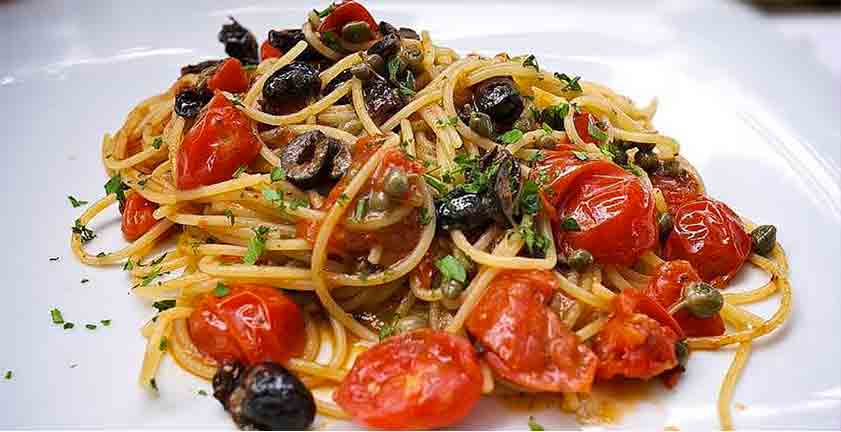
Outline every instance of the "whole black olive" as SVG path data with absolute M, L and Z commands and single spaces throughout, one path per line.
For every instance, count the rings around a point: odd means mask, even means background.
M 293 62 L 281 68 L 268 77 L 262 89 L 262 106 L 265 111 L 277 114 L 283 111 L 282 107 L 292 105 L 305 103 L 319 95 L 321 87 L 321 80 L 317 69 L 307 63 L 299 62 Z
M 332 92 L 342 84 L 350 80 L 353 76 L 350 68 L 344 70 L 335 77 L 326 85 L 322 91 L 322 96 L 326 96 L 328 94 Z M 342 97 L 336 104 L 351 104 L 350 94 Z
M 231 415 L 235 423 L 242 429 L 273 430 L 302 430 L 310 427 L 315 417 L 316 407 L 312 394 L 298 378 L 282 366 L 276 363 L 264 362 L 243 370 L 242 366 L 226 364 L 221 367 L 214 378 L 214 395 Z M 217 388 L 217 382 L 224 384 Z M 228 386 L 234 382 L 233 388 Z
M 497 126 L 497 130 L 508 130 L 513 123 L 519 118 L 524 108 L 524 103 L 522 98 L 514 86 L 513 80 L 506 77 L 490 78 L 479 83 L 473 88 L 474 103 L 478 111 L 488 114 Z
M 232 22 L 229 24 L 224 24 L 218 35 L 218 40 L 225 44 L 225 51 L 231 57 L 237 58 L 244 64 L 259 64 L 258 45 L 256 39 L 252 33 L 241 25 L 231 16 L 228 17 Z
M 217 66 L 223 62 L 223 60 L 208 60 L 196 64 L 192 64 L 182 67 L 180 71 L 180 75 L 183 76 L 187 74 L 196 74 L 200 73 L 206 69 Z
M 497 204 L 492 194 L 466 192 L 462 189 L 456 188 L 440 199 L 435 202 L 437 222 L 442 229 L 447 230 L 456 229 L 469 230 L 482 227 L 494 220 L 497 212 Z
M 387 59 L 396 54 L 397 54 L 400 48 L 400 38 L 397 33 L 384 34 L 381 39 L 368 48 L 366 52 L 368 55 L 379 54 L 383 59 Z
M 285 53 L 292 49 L 298 42 L 306 40 L 303 31 L 299 29 L 287 29 L 285 30 L 269 30 L 267 39 L 269 44 L 283 53 Z M 309 46 L 296 58 L 300 61 L 311 61 L 320 62 L 327 59 L 316 50 Z
M 174 110 L 177 115 L 187 118 L 194 118 L 201 110 L 213 97 L 213 93 L 205 87 L 200 89 L 190 88 L 182 89 L 176 96 L 174 106 Z
M 338 180 L 346 173 L 351 161 L 350 154 L 343 144 L 319 131 L 315 130 L 299 135 L 282 148 L 280 157 L 281 165 L 285 172 L 287 180 L 300 187 L 307 189 L 317 186 L 329 180 Z
M 380 125 L 405 106 L 405 102 L 397 89 L 389 85 L 387 81 L 377 74 L 363 84 L 363 94 L 367 109 L 373 120 L 376 124 Z

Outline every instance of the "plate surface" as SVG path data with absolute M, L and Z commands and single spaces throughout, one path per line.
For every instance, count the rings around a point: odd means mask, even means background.
M 376 18 L 430 32 L 437 42 L 465 52 L 535 54 L 543 68 L 579 75 L 608 85 L 642 103 L 657 95 L 661 104 L 655 125 L 681 142 L 683 153 L 702 173 L 710 194 L 757 222 L 776 224 L 791 261 L 795 311 L 784 329 L 758 343 L 735 393 L 735 425 L 748 428 L 841 428 L 841 341 L 836 330 L 841 327 L 841 227 L 839 85 L 815 60 L 773 33 L 752 13 L 737 5 L 714 2 L 668 3 L 530 3 L 419 1 L 411 2 L 369 2 Z M 83 267 L 68 250 L 69 228 L 81 210 L 69 206 L 66 195 L 92 200 L 102 196 L 105 179 L 97 152 L 103 132 L 116 130 L 131 107 L 140 100 L 164 89 L 177 77 L 179 66 L 224 53 L 214 37 L 229 13 L 261 37 L 270 29 L 299 26 L 308 10 L 321 4 L 273 1 L 233 4 L 147 0 L 143 2 L 2 2 L 0 10 L 0 93 L 5 142 L 0 147 L 5 201 L 1 219 L 7 244 L 0 253 L 0 274 L 4 274 L 4 306 L 0 321 L 6 336 L 0 355 L 0 373 L 13 370 L 13 379 L 0 381 L 0 428 L 37 427 L 232 427 L 214 399 L 196 394 L 210 385 L 187 375 L 167 360 L 159 377 L 160 397 L 150 397 L 135 384 L 144 346 L 138 327 L 152 315 L 149 305 L 129 295 L 127 278 L 120 270 Z M 673 392 L 650 388 L 644 401 L 630 404 L 620 426 L 661 429 L 667 426 L 702 430 L 719 426 L 715 409 L 718 388 L 733 351 L 694 354 L 685 378 Z M 485 399 L 461 427 L 471 428 L 525 428 L 528 413 Z M 92 225 L 103 235 L 88 246 L 94 251 L 112 249 L 119 244 L 117 211 Z M 576 428 L 575 419 L 552 408 L 533 413 L 546 428 Z M 56 306 L 78 327 L 68 332 L 51 324 L 49 310 Z M 738 287 L 757 286 L 763 278 L 750 272 L 739 278 Z M 111 318 L 111 326 L 88 331 L 81 325 Z M 767 316 L 776 306 L 776 299 L 752 309 Z M 349 426 L 330 421 L 329 427 Z

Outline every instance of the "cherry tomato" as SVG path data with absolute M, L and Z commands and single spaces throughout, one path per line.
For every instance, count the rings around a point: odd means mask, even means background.
M 673 212 L 674 227 L 665 245 L 663 252 L 667 260 L 683 259 L 689 261 L 703 279 L 718 287 L 723 287 L 741 268 L 751 251 L 751 240 L 737 215 L 726 204 L 704 197 L 699 197 L 682 205 Z
M 239 59 L 233 58 L 227 58 L 219 67 L 212 77 L 208 81 L 208 87 L 212 90 L 218 90 L 236 93 L 241 93 L 248 90 L 249 82 L 248 77 Z
M 471 344 L 465 338 L 441 331 L 422 329 L 389 338 L 361 354 L 356 360 L 353 367 L 332 397 L 355 420 L 369 427 L 387 429 L 426 429 L 443 427 L 457 423 L 469 413 L 480 397 L 482 378 L 478 362 Z
M 674 208 L 701 195 L 700 186 L 694 177 L 688 173 L 684 173 L 676 177 L 668 176 L 659 172 L 648 175 L 654 187 L 660 189 L 669 208 Z
M 584 142 L 595 143 L 596 139 L 591 136 L 589 130 L 589 126 L 591 122 L 595 120 L 591 114 L 586 112 L 575 112 L 573 115 L 573 120 L 576 131 L 579 136 Z
M 260 49 L 260 55 L 261 61 L 270 58 L 277 58 L 282 56 L 283 52 L 272 45 L 266 40 L 261 44 Z
M 234 172 L 241 166 L 249 164 L 257 155 L 261 147 L 260 142 L 253 131 L 251 121 L 228 101 L 221 93 L 217 92 L 207 106 L 207 110 L 196 122 L 184 137 L 176 157 L 177 187 L 182 190 L 195 188 L 199 186 L 213 184 L 230 179 Z
M 126 198 L 122 216 L 121 230 L 125 239 L 129 241 L 134 241 L 150 230 L 157 222 L 153 216 L 153 212 L 158 208 L 157 204 L 147 200 L 138 193 L 134 192 L 126 193 Z
M 675 348 L 675 343 L 682 338 L 670 325 L 662 323 L 641 309 L 661 308 L 657 315 L 669 317 L 658 304 L 646 296 L 632 289 L 626 289 L 615 298 L 613 315 L 594 339 L 592 348 L 599 360 L 597 375 L 600 379 L 610 379 L 616 376 L 622 376 L 630 378 L 648 379 L 670 370 L 678 365 Z
M 688 261 L 677 260 L 675 261 L 668 261 L 659 266 L 649 285 L 644 292 L 648 296 L 667 309 L 682 299 L 684 287 L 691 282 L 701 281 L 700 277 Z M 709 318 L 697 318 L 685 309 L 675 313 L 674 317 L 686 335 L 690 337 L 718 336 L 724 334 L 725 330 L 724 322 L 719 314 Z
M 302 353 L 304 342 L 304 321 L 299 307 L 285 295 L 273 287 L 251 284 L 240 284 L 229 287 L 231 292 L 220 298 L 212 294 L 208 295 L 202 300 L 188 319 L 188 327 L 192 341 L 202 353 L 219 362 L 226 360 L 238 360 L 251 365 L 265 360 L 284 364 L 290 357 Z
M 356 21 L 362 21 L 368 24 L 372 34 L 378 34 L 378 26 L 371 14 L 364 6 L 352 0 L 334 4 L 335 8 L 321 23 L 318 29 L 319 34 L 331 31 L 340 31 L 342 27 L 349 22 Z
M 579 343 L 576 335 L 563 325 L 557 315 L 546 306 L 558 283 L 549 271 L 509 271 L 501 274 L 492 281 L 488 291 L 470 315 L 466 323 L 467 330 L 481 342 L 486 351 L 485 357 L 491 369 L 499 376 L 508 381 L 530 390 L 553 392 L 589 392 L 595 375 L 597 358 L 589 348 Z

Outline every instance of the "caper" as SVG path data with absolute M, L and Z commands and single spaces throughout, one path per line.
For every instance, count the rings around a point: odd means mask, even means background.
M 371 30 L 367 23 L 360 21 L 351 21 L 343 26 L 341 32 L 341 37 L 345 40 L 352 43 L 361 43 L 370 40 L 372 36 Z
M 372 77 L 374 72 L 368 64 L 364 62 L 358 64 L 353 66 L 350 70 L 353 76 L 361 81 L 367 81 Z
M 680 366 L 685 368 L 688 361 L 690 352 L 688 345 L 685 340 L 680 340 L 675 343 L 675 352 L 678 362 Z
M 613 162 L 619 165 L 623 165 L 623 166 L 628 164 L 628 156 L 625 150 L 620 149 L 614 153 L 613 159 Z
M 364 61 L 373 71 L 380 72 L 384 71 L 385 66 L 385 62 L 383 58 L 378 54 L 371 54 L 367 55 Z
M 750 234 L 752 242 L 753 251 L 760 255 L 766 256 L 773 248 L 776 242 L 776 227 L 772 225 L 763 225 L 754 229 Z
M 380 212 L 387 210 L 390 206 L 390 198 L 385 192 L 381 191 L 378 191 L 371 193 L 368 203 L 370 210 Z
M 403 198 L 409 189 L 409 184 L 408 177 L 404 170 L 400 168 L 393 167 L 388 170 L 385 177 L 383 187 L 384 191 L 390 196 L 398 198 Z
M 417 47 L 404 47 L 400 52 L 399 56 L 401 61 L 406 64 L 413 67 L 417 66 L 421 64 L 423 59 L 423 52 Z
M 483 137 L 490 137 L 493 135 L 494 129 L 493 123 L 489 115 L 478 111 L 474 111 L 470 114 L 469 125 L 472 130 Z
M 582 249 L 577 249 L 572 251 L 567 258 L 567 262 L 570 267 L 575 270 L 579 272 L 583 271 L 593 263 L 594 259 L 591 253 L 586 250 Z
M 464 289 L 464 285 L 455 280 L 451 279 L 441 285 L 440 289 L 445 298 L 452 299 L 458 298 Z
M 554 149 L 557 145 L 557 141 L 555 137 L 549 134 L 545 134 L 540 137 L 537 141 L 537 147 L 545 149 Z
M 691 314 L 699 318 L 709 318 L 714 316 L 719 313 L 724 303 L 723 297 L 719 290 L 707 283 L 703 282 L 693 282 L 686 286 L 684 294 L 684 299 L 682 302 Z
M 677 177 L 681 175 L 683 170 L 681 167 L 680 162 L 676 159 L 671 159 L 663 162 L 662 167 L 664 174 L 670 177 Z
M 638 151 L 634 158 L 636 166 L 637 165 L 645 171 L 648 172 L 652 172 L 658 168 L 660 163 L 657 155 L 651 152 Z
M 665 241 L 668 237 L 672 230 L 674 225 L 673 218 L 670 213 L 666 212 L 658 214 L 657 220 L 659 231 L 659 237 L 661 241 Z
M 395 326 L 398 333 L 404 333 L 423 328 L 429 327 L 428 317 L 420 314 L 412 314 L 407 316 L 400 318 L 397 322 Z

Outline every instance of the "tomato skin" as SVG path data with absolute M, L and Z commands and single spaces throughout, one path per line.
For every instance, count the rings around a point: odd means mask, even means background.
M 359 355 L 353 367 L 333 396 L 335 401 L 358 422 L 370 427 L 385 429 L 427 429 L 443 427 L 457 423 L 469 413 L 480 397 L 482 382 L 481 371 L 472 346 L 467 339 L 446 332 L 427 329 L 422 329 L 389 338 Z
M 208 87 L 212 90 L 218 90 L 236 93 L 241 93 L 248 90 L 249 82 L 248 77 L 239 59 L 233 58 L 228 58 L 222 63 L 212 77 L 208 81 Z
M 675 368 L 678 364 L 674 345 L 681 337 L 672 328 L 641 312 L 640 305 L 647 301 L 649 305 L 660 306 L 643 294 L 633 289 L 626 289 L 614 299 L 614 310 L 613 315 L 594 339 L 593 349 L 599 360 L 597 375 L 599 379 L 610 379 L 616 376 L 622 376 L 630 378 L 648 379 Z
M 270 44 L 268 39 L 261 44 L 260 49 L 260 55 L 261 61 L 270 58 L 277 58 L 282 56 L 283 52 L 277 48 Z
M 699 197 L 682 205 L 673 212 L 674 227 L 665 244 L 663 251 L 665 259 L 674 260 L 681 259 L 689 261 L 703 279 L 717 287 L 723 287 L 741 268 L 751 251 L 751 240 L 737 215 L 725 204 L 706 197 Z
M 192 341 L 202 353 L 219 362 L 227 360 L 237 360 L 250 364 L 266 361 L 284 363 L 292 356 L 302 352 L 304 344 L 304 325 L 303 316 L 298 306 L 285 295 L 272 287 L 252 284 L 240 284 L 229 287 L 231 293 L 221 298 L 214 295 L 205 296 L 188 319 L 188 328 Z
M 153 217 L 153 213 L 158 207 L 158 205 L 146 199 L 136 192 L 131 192 L 126 195 L 125 204 L 122 215 L 121 230 L 126 241 L 134 241 L 150 230 L 157 222 Z
M 702 281 L 700 277 L 688 261 L 682 260 L 668 261 L 659 266 L 644 293 L 656 301 L 662 306 L 667 309 L 680 301 L 683 295 L 684 286 L 692 282 Z M 709 318 L 698 318 L 685 309 L 675 313 L 674 317 L 687 337 L 695 337 L 718 336 L 724 334 L 725 326 L 720 314 Z
M 485 357 L 492 371 L 508 381 L 530 390 L 550 392 L 589 392 L 595 375 L 597 359 L 590 349 L 579 343 L 577 338 L 546 305 L 558 284 L 550 271 L 509 271 L 497 276 L 466 322 L 467 330 L 482 343 L 486 350 Z
M 576 131 L 580 138 L 585 142 L 591 143 L 595 143 L 597 141 L 589 134 L 589 125 L 593 118 L 592 114 L 585 112 L 577 112 L 573 114 L 573 120 Z
M 660 190 L 669 208 L 676 208 L 684 203 L 701 196 L 700 186 L 696 179 L 689 173 L 684 173 L 676 177 L 668 176 L 659 172 L 655 172 L 649 176 L 653 186 Z
M 176 157 L 177 187 L 181 190 L 192 189 L 200 186 L 213 184 L 228 180 L 239 167 L 251 163 L 259 152 L 261 145 L 253 131 L 251 121 L 228 101 L 221 93 L 217 92 L 207 106 L 207 110 L 196 122 L 184 137 Z
M 371 14 L 365 7 L 353 0 L 349 0 L 340 3 L 336 3 L 336 7 L 321 23 L 318 29 L 319 34 L 331 31 L 340 31 L 343 25 L 352 21 L 362 21 L 368 24 L 372 34 L 378 34 L 378 26 Z

